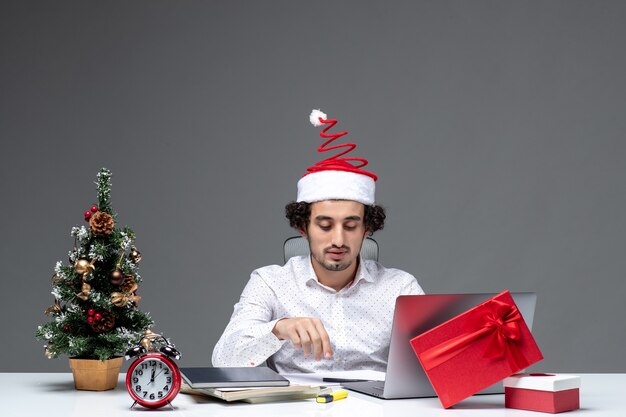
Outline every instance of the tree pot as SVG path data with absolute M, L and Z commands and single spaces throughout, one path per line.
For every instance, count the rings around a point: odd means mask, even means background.
M 69 358 L 70 366 L 72 369 L 75 387 L 75 389 L 79 390 L 102 391 L 116 388 L 118 381 L 119 372 L 123 362 L 123 357 L 115 357 L 111 359 L 103 361 L 96 359 L 91 359 Z

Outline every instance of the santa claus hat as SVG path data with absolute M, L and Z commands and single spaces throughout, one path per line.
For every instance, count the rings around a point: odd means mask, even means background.
M 307 173 L 298 181 L 298 188 L 297 201 L 310 203 L 318 201 L 337 199 L 338 200 L 352 200 L 367 205 L 373 205 L 375 201 L 375 182 L 377 178 L 376 174 L 360 169 L 369 163 L 365 158 L 347 157 L 342 157 L 356 148 L 356 144 L 350 143 L 329 146 L 332 142 L 349 132 L 329 133 L 327 132 L 336 125 L 337 119 L 327 119 L 327 115 L 319 110 L 313 110 L 310 116 L 311 123 L 317 127 L 327 125 L 320 133 L 320 137 L 327 140 L 318 148 L 318 152 L 326 152 L 334 150 L 344 148 L 342 151 L 307 168 Z M 356 166 L 353 162 L 357 162 Z

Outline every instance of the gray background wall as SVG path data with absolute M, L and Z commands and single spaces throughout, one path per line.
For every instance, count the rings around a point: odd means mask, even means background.
M 82 224 L 82 212 L 95 201 L 94 176 L 102 165 L 113 170 L 113 203 L 121 222 L 134 228 L 143 259 L 140 309 L 151 312 L 158 326 L 184 352 L 183 365 L 206 365 L 251 270 L 267 264 L 282 262 L 282 240 L 293 234 L 283 216 L 283 205 L 295 197 L 295 183 L 306 167 L 317 160 L 318 132 L 307 123 L 309 110 L 318 106 L 341 122 L 380 178 L 377 198 L 389 210 L 387 228 L 378 234 L 382 263 L 411 271 L 427 292 L 536 291 L 539 295 L 534 334 L 546 358 L 536 369 L 573 372 L 626 372 L 623 350 L 626 339 L 624 312 L 626 251 L 625 150 L 626 3 L 617 1 L 516 1 L 272 2 L 210 1 L 56 2 L 4 1 L 0 5 L 0 152 L 2 290 L 0 294 L 2 349 L 0 371 L 68 371 L 67 360 L 45 360 L 41 343 L 33 339 L 36 326 L 46 321 L 42 311 L 51 303 L 50 278 L 56 260 L 64 260 L 71 246 L 70 227 Z

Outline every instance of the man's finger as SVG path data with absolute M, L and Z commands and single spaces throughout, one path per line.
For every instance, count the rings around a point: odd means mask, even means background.
M 314 356 L 314 360 L 317 361 L 321 360 L 323 354 L 322 337 L 320 333 L 320 329 L 324 333 L 326 333 L 319 319 L 310 319 L 307 324 L 307 330 L 311 339 L 312 349 Z
M 292 343 L 295 349 L 302 349 L 302 345 L 300 337 L 295 329 L 294 329 L 289 332 L 289 341 L 290 339 Z
M 309 330 L 309 334 L 311 339 L 312 347 L 313 352 L 315 361 L 319 361 L 321 358 L 323 353 L 322 350 L 322 342 L 321 337 L 318 330 L 316 326 L 312 326 Z
M 297 330 L 300 341 L 301 346 L 304 352 L 304 357 L 307 358 L 309 357 L 311 350 L 311 341 L 308 332 L 305 327 L 298 326 Z
M 321 342 L 321 349 L 323 354 L 326 359 L 328 359 L 333 356 L 334 352 L 333 353 L 332 347 L 329 336 L 326 330 L 321 321 L 317 320 L 319 321 L 315 321 L 315 325 L 320 336 Z

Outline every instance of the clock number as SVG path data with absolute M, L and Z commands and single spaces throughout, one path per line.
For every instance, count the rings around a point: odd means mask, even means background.
M 149 397 L 150 400 L 154 400 L 155 398 L 155 394 L 153 393 L 151 393 Z
M 168 384 L 172 382 L 172 378 L 171 377 L 167 377 L 166 380 L 166 381 Z
M 158 398 L 162 398 L 163 397 L 163 393 L 164 392 L 160 391 L 158 393 Z
M 166 368 L 164 372 L 166 375 L 170 373 L 169 370 L 169 368 Z
M 142 387 L 140 386 L 142 385 L 136 385 L 135 390 L 137 392 L 141 392 Z
M 133 377 L 133 381 L 134 383 L 138 383 L 139 381 L 140 380 L 136 377 Z
M 135 374 L 141 376 L 143 375 L 143 371 L 141 370 L 135 370 Z
M 163 389 L 163 390 L 167 392 L 168 390 L 169 392 L 169 388 L 168 385 L 165 385 Z
M 141 368 L 143 369 L 147 369 L 148 365 L 144 362 L 145 363 L 141 363 Z

